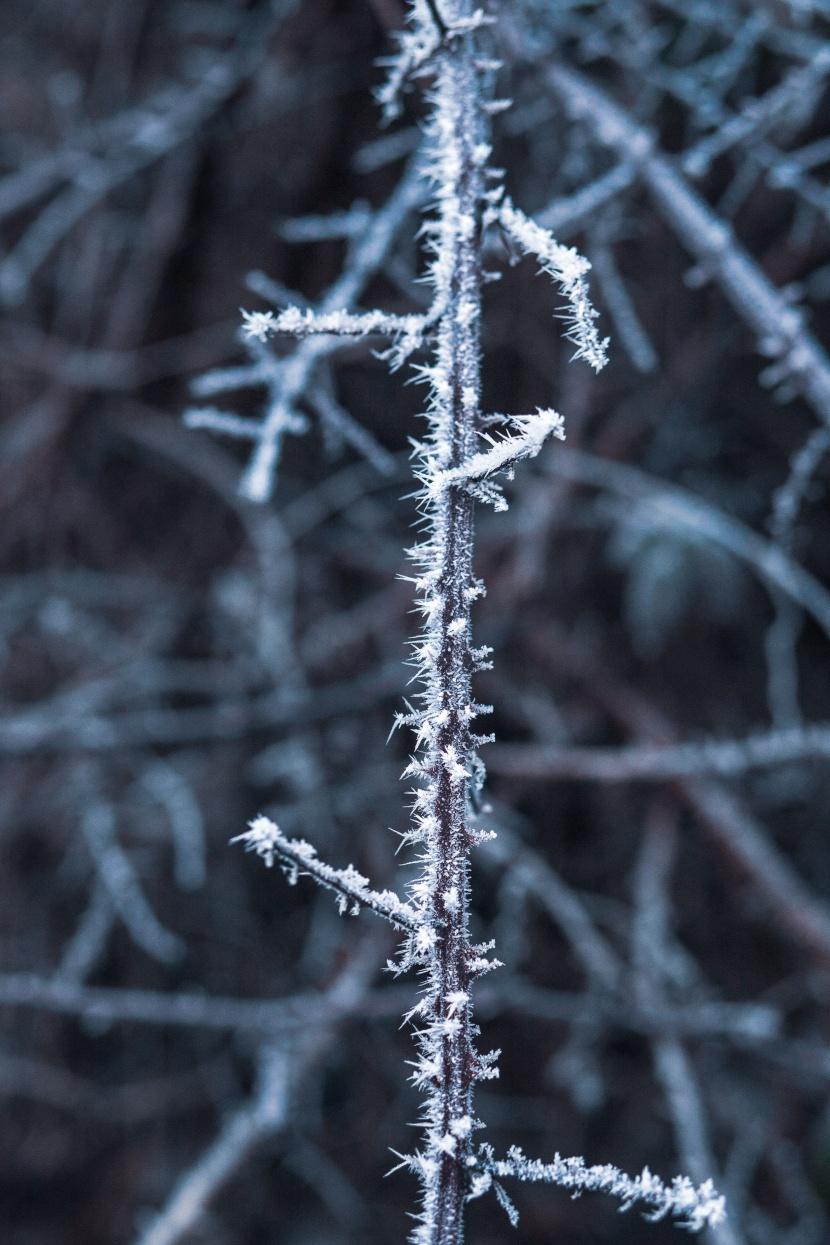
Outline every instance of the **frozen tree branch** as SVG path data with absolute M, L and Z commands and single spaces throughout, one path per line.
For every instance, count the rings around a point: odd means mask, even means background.
M 269 393 L 264 415 L 255 430 L 247 426 L 244 434 L 256 442 L 254 452 L 239 489 L 243 497 L 255 501 L 265 500 L 271 493 L 283 436 L 305 432 L 306 420 L 294 409 L 307 390 L 320 363 L 343 345 L 340 337 L 314 331 L 316 335 L 304 340 L 288 358 L 278 359 L 255 337 L 248 342 L 254 361 L 251 366 L 207 374 L 194 384 L 196 394 L 207 396 L 251 385 L 264 385 Z M 349 315 L 372 275 L 380 269 L 407 214 L 421 205 L 427 192 L 421 160 L 416 156 L 389 201 L 371 217 L 362 239 L 354 247 L 343 275 L 335 282 L 312 315 L 338 322 L 344 314 Z M 205 417 L 198 407 L 185 413 L 186 422 L 239 436 L 240 429 L 222 411 L 217 422 L 211 409 Z M 255 313 L 254 327 L 267 334 L 271 321 L 266 313 Z M 417 329 L 420 317 L 410 317 Z M 296 308 L 290 313 L 296 316 L 301 312 Z
M 818 1245 L 823 1223 L 795 1148 L 823 1149 L 830 922 L 822 898 L 822 776 L 830 735 L 819 626 L 829 622 L 822 507 L 830 413 L 820 349 L 806 360 L 822 425 L 810 435 L 800 406 L 780 418 L 801 344 L 822 340 L 830 167 L 825 0 L 747 6 L 738 0 L 599 0 L 495 6 L 497 24 L 522 26 L 523 51 L 499 68 L 484 17 L 459 0 L 349 0 L 344 4 L 102 0 L 100 33 L 45 0 L 4 47 L 0 197 L 9 283 L 29 263 L 28 298 L 0 335 L 7 418 L 0 427 L 6 568 L 0 588 L 0 818 L 5 836 L 2 942 L 8 967 L 0 986 L 9 1031 L 0 1058 L 0 1094 L 24 1130 L 10 1160 L 23 1182 L 72 1179 L 94 1232 L 118 1236 L 144 1183 L 160 1219 L 139 1218 L 135 1236 L 232 1235 L 239 1207 L 260 1236 L 284 1206 L 284 1181 L 251 1199 L 261 1167 L 228 1186 L 260 1136 L 288 1154 L 286 1180 L 311 1178 L 320 1213 L 355 1231 L 338 1168 L 370 1202 L 381 1132 L 406 1136 L 388 1029 L 405 1012 L 418 1030 L 413 1082 L 425 1101 L 410 1167 L 423 1186 L 418 1245 L 462 1245 L 464 1203 L 487 1186 L 508 1210 L 509 1179 L 491 1168 L 497 1155 L 525 1175 L 551 1168 L 504 1150 L 538 1128 L 541 1160 L 578 1151 L 563 1135 L 604 1129 L 603 1087 L 613 1092 L 614 1145 L 560 1164 L 572 1180 L 600 1156 L 635 1178 L 642 1165 L 728 1190 L 730 1221 L 702 1227 L 711 1245 Z M 268 914 L 235 851 L 206 876 L 202 812 L 214 843 L 232 810 L 249 804 L 253 784 L 279 866 L 323 880 L 347 911 L 368 901 L 404 944 L 391 969 L 419 972 L 339 1002 L 315 990 L 343 964 L 343 939 L 382 928 L 338 924 L 329 896 L 309 889 Z M 386 894 L 345 862 L 374 877 L 378 832 L 396 819 L 399 738 L 383 753 L 383 702 L 405 692 L 400 659 L 410 586 L 400 574 L 403 463 L 405 434 L 419 436 L 416 590 L 425 626 L 414 647 L 415 692 L 398 722 L 415 728 L 407 888 Z M 242 1064 L 275 1055 L 275 1082 L 301 1083 L 304 1048 L 341 1025 L 351 1065 L 334 1102 L 319 1058 L 302 1087 L 302 1121 L 289 1094 L 257 1119 L 266 1074 L 241 1092 Z M 623 895 L 644 803 L 682 799 L 706 838 L 684 840 L 682 872 L 645 847 L 635 910 Z M 381 27 L 395 31 L 411 10 L 384 102 L 393 113 L 401 90 L 424 89 L 392 136 L 364 147 L 372 121 L 359 99 Z M 613 668 L 626 666 L 615 562 L 663 646 L 634 667 L 651 701 L 572 651 L 607 651 Z M 596 379 L 555 336 L 562 308 L 598 348 L 605 332 L 581 300 L 591 282 L 628 354 Z M 235 302 L 232 274 L 261 264 L 266 251 L 315 301 L 260 273 L 248 276 L 260 340 L 205 321 Z M 518 795 L 520 812 L 483 802 L 482 699 L 534 743 L 493 749 L 496 796 Z M 601 1231 L 610 1207 L 534 1188 L 523 1195 L 572 1237 Z M 157 380 L 156 400 L 183 406 L 177 376 L 204 367 L 186 423 L 234 440 L 229 452 L 124 395 Z M 126 917 L 149 945 L 171 915 L 188 936 L 187 983 L 118 928 Z M 578 103 L 589 74 L 618 100 L 570 119 L 545 79 L 561 58 L 578 69 L 564 95 Z M 496 1069 L 472 1022 L 520 1035 L 507 1086 L 476 1086 Z M 35 1236 L 72 1235 L 75 1207 L 46 1196 L 32 1209 Z M 770 354 L 759 391 L 746 390 L 742 316 Z M 425 419 L 376 365 L 398 365 L 411 348 Z M 551 657 L 537 620 L 568 617 L 581 645 Z M 683 182 L 683 160 L 721 149 L 702 199 Z M 470 627 L 478 612 L 509 676 L 489 676 Z M 92 871 L 80 814 L 112 805 Z M 273 489 L 283 438 L 313 430 L 288 456 L 276 506 L 252 504 Z M 201 1113 L 130 1139 L 126 1126 L 184 1108 Z M 248 28 L 254 72 L 222 85 L 214 71 L 233 68 Z M 488 133 L 496 82 L 520 105 Z M 769 592 L 776 619 L 755 587 L 736 612 L 745 565 Z M 538 414 L 492 416 L 480 401 L 479 355 L 496 409 Z M 230 92 L 199 119 L 186 109 L 210 88 Z M 494 1152 L 478 1148 L 479 1115 L 504 1136 Z M 100 571 L 19 573 L 75 559 Z M 156 1063 L 186 1071 L 135 1081 L 135 1069 Z M 554 271 L 554 290 L 533 277 L 535 252 Z M 489 143 L 511 171 L 507 203 Z M 477 980 L 493 964 L 489 936 L 510 967 Z M 344 447 L 366 461 L 327 471 Z M 274 39 L 262 37 L 285 12 L 296 13 Z M 367 207 L 354 170 L 372 171 Z M 100 770 L 82 804 L 78 777 Z M 768 730 L 762 710 L 766 639 Z
M 493 1184 L 495 1178 L 513 1177 L 525 1182 L 546 1182 L 571 1190 L 575 1197 L 586 1191 L 603 1192 L 620 1199 L 623 1204 L 620 1209 L 624 1211 L 641 1202 L 650 1208 L 646 1217 L 654 1221 L 670 1216 L 675 1217 L 680 1225 L 694 1231 L 721 1223 L 725 1217 L 724 1198 L 717 1194 L 711 1181 L 706 1181 L 696 1188 L 687 1177 L 675 1177 L 669 1187 L 645 1168 L 639 1177 L 632 1178 L 611 1165 L 587 1167 L 583 1158 L 556 1158 L 549 1164 L 527 1158 L 518 1147 L 511 1148 L 505 1160 L 494 1159 L 488 1148 L 482 1148 L 474 1170 L 481 1173 L 473 1176 L 473 1196 L 478 1196 Z
M 511 417 L 510 422 L 518 433 L 500 438 L 482 432 L 482 438 L 490 444 L 490 449 L 473 454 L 456 467 L 418 473 L 426 492 L 434 498 L 453 485 L 462 484 L 477 500 L 492 502 L 497 510 L 506 511 L 507 503 L 489 478 L 502 471 L 510 473 L 518 461 L 536 456 L 547 439 L 552 436 L 560 440 L 565 440 L 563 419 L 556 411 L 539 411 L 535 415 Z
M 280 861 L 291 885 L 295 885 L 299 876 L 308 875 L 319 884 L 337 893 L 340 912 L 355 915 L 364 907 L 418 938 L 423 926 L 414 908 L 391 891 L 378 892 L 368 887 L 368 881 L 351 865 L 344 869 L 335 869 L 318 859 L 315 847 L 302 840 L 288 840 L 275 824 L 265 817 L 259 817 L 252 822 L 249 830 L 231 841 L 244 842 L 247 850 L 253 850 L 272 868 L 275 859 Z
M 354 869 L 338 870 L 322 862 L 306 842 L 288 839 L 270 819 L 258 818 L 242 838 L 270 864 L 279 858 L 292 881 L 303 871 L 339 894 L 342 911 L 363 903 L 410 934 L 398 969 L 418 965 L 426 976 L 422 998 L 410 1015 L 422 1023 L 414 1081 L 424 1092 L 424 1148 L 403 1162 L 422 1178 L 422 1204 L 413 1240 L 419 1245 L 462 1245 L 464 1203 L 493 1183 L 487 1146 L 475 1157 L 472 1146 L 474 1084 L 496 1075 L 495 1054 L 481 1056 L 474 1047 L 469 991 L 475 978 L 495 966 L 469 938 L 469 851 L 486 836 L 474 828 L 472 806 L 484 775 L 476 750 L 486 739 L 472 733 L 472 721 L 487 709 L 472 700 L 471 675 L 485 667 L 486 651 L 471 647 L 471 605 L 483 590 L 472 571 L 473 500 L 503 502 L 490 478 L 537 452 L 548 435 L 562 435 L 561 417 L 549 410 L 513 421 L 516 432 L 480 451 L 480 339 L 482 230 L 495 223 L 556 280 L 567 300 L 565 336 L 597 371 L 605 364 L 605 343 L 599 340 L 585 278 L 589 263 L 503 199 L 497 170 L 490 169 L 489 117 L 505 103 L 486 101 L 484 76 L 496 67 L 480 55 L 476 30 L 488 20 L 465 0 L 415 0 L 382 101 L 393 114 L 398 92 L 411 75 L 429 66 L 431 115 L 426 127 L 427 170 L 435 189 L 435 213 L 423 226 L 432 259 L 427 274 L 435 296 L 426 316 L 393 317 L 384 312 L 356 312 L 336 287 L 318 310 L 299 307 L 248 314 L 246 328 L 255 362 L 250 368 L 204 378 L 203 394 L 278 377 L 287 365 L 266 353 L 265 339 L 277 332 L 301 338 L 385 334 L 394 340 L 388 355 L 394 368 L 428 338 L 434 357 L 417 371 L 429 388 L 427 437 L 416 448 L 417 497 L 427 534 L 411 554 L 417 566 L 418 603 L 426 621 L 413 656 L 419 682 L 418 707 L 398 719 L 417 730 L 416 753 L 405 773 L 415 779 L 413 824 L 405 840 L 421 845 L 421 871 L 406 903 L 387 892 L 376 893 Z M 643 1196 L 657 1213 L 682 1213 L 688 1227 L 722 1218 L 723 1207 L 710 1185 L 698 1192 L 685 1180 L 668 1189 L 645 1174 L 635 1183 L 614 1169 L 586 1169 L 582 1160 L 569 1160 L 561 1167 L 530 1163 L 513 1150 L 506 1174 L 614 1190 L 630 1202 Z M 262 429 L 272 428 L 268 445 L 260 441 L 242 487 L 248 498 L 262 500 L 270 490 L 280 431 L 293 411 L 281 393 Z M 560 900 L 558 907 L 572 928 L 579 923 L 578 906 Z M 233 432 L 248 432 L 219 414 L 206 419 Z M 308 381 L 308 368 L 293 391 L 298 398 Z M 588 957 L 594 973 L 598 971 L 596 946 Z M 507 1194 L 497 1185 L 497 1198 L 509 1208 Z
M 594 322 L 597 316 L 589 297 L 586 275 L 592 265 L 575 250 L 558 244 L 551 234 L 514 207 L 508 197 L 498 209 L 497 220 L 504 230 L 521 248 L 525 254 L 533 255 L 538 259 L 543 270 L 559 284 L 567 301 L 567 310 L 560 315 L 566 325 L 565 337 L 577 347 L 574 358 L 583 358 L 598 372 L 605 364 L 608 339 L 600 341 Z
M 396 316 L 376 311 L 356 314 L 338 311 L 323 314 L 290 306 L 276 316 L 271 312 L 244 312 L 244 333 L 247 338 L 263 342 L 270 336 L 287 335 L 299 338 L 323 334 L 334 336 L 362 337 L 370 335 L 404 337 L 419 345 L 426 322 L 422 316 Z

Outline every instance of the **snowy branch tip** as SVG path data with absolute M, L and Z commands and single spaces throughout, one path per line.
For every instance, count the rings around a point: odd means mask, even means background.
M 368 879 L 363 877 L 351 864 L 344 869 L 336 869 L 318 859 L 315 847 L 304 840 L 288 839 L 274 822 L 262 815 L 251 821 L 249 830 L 231 840 L 232 843 L 244 842 L 247 850 L 254 850 L 270 868 L 279 859 L 291 885 L 295 884 L 299 876 L 308 875 L 317 883 L 337 893 L 339 912 L 357 916 L 362 906 L 383 917 L 397 927 L 417 934 L 422 924 L 415 910 L 391 891 L 374 891 L 369 886 Z
M 606 350 L 609 339 L 600 340 L 594 323 L 598 315 L 590 300 L 586 275 L 592 265 L 574 248 L 567 247 L 557 242 L 550 232 L 540 226 L 515 207 L 508 196 L 496 211 L 496 219 L 508 235 L 526 254 L 536 256 L 542 267 L 561 287 L 569 306 L 562 315 L 567 327 L 566 336 L 577 348 L 574 358 L 584 358 L 597 372 L 607 364 Z
M 639 1202 L 650 1208 L 647 1218 L 656 1221 L 670 1215 L 675 1216 L 680 1226 L 694 1232 L 717 1225 L 726 1219 L 725 1198 L 716 1191 L 710 1179 L 696 1187 L 687 1177 L 676 1176 L 668 1186 L 646 1168 L 634 1179 L 610 1164 L 587 1167 L 582 1157 L 562 1158 L 557 1154 L 551 1164 L 527 1158 L 518 1147 L 511 1147 L 505 1160 L 495 1160 L 490 1145 L 480 1146 L 472 1173 L 470 1199 L 477 1198 L 494 1186 L 496 1178 L 515 1177 L 522 1181 L 551 1183 L 572 1190 L 575 1197 L 586 1191 L 603 1192 L 622 1199 L 621 1211 L 626 1211 Z M 512 1206 L 503 1191 L 497 1186 L 496 1191 L 500 1201 L 510 1213 Z
M 499 490 L 489 482 L 489 477 L 505 470 L 511 478 L 513 468 L 519 460 L 535 457 L 550 436 L 565 441 L 564 420 L 555 410 L 547 409 L 532 415 L 511 417 L 510 423 L 516 431 L 514 435 L 495 437 L 485 433 L 480 434 L 491 447 L 471 456 L 457 467 L 443 470 L 434 468 L 429 461 L 424 469 L 418 473 L 425 486 L 424 495 L 435 498 L 442 489 L 454 484 L 466 485 L 471 493 L 479 500 L 490 502 L 498 510 L 506 510 L 507 504 Z

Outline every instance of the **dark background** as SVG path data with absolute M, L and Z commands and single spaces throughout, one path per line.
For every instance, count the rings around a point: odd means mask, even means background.
M 405 554 L 415 513 L 405 458 L 423 394 L 361 344 L 325 359 L 315 379 L 387 452 L 377 471 L 302 397 L 309 433 L 287 438 L 272 502 L 256 509 L 236 494 L 247 445 L 183 427 L 192 379 L 211 368 L 245 364 L 238 309 L 266 307 L 244 281 L 256 269 L 317 301 L 350 261 L 344 240 L 286 241 L 286 220 L 383 204 L 400 179 L 424 107 L 414 91 L 389 133 L 405 135 L 398 148 L 378 146 L 380 57 L 403 16 L 397 0 L 274 0 L 273 7 L 193 0 L 4 0 L 0 13 L 0 1000 L 0 1096 L 0 1204 L 9 1245 L 99 1245 L 135 1240 L 251 1091 L 263 1034 L 238 1028 L 146 1023 L 97 1015 L 82 988 L 57 998 L 49 982 L 267 1000 L 325 988 L 361 953 L 382 963 L 393 947 L 369 916 L 341 920 L 330 897 L 302 881 L 294 888 L 227 841 L 262 811 L 339 866 L 352 861 L 380 886 L 401 884 L 390 829 L 405 830 L 406 732 L 385 738 L 407 691 L 406 640 L 415 628 Z M 773 881 L 730 845 L 729 815 L 706 819 L 687 784 L 525 778 L 495 747 L 487 793 L 506 851 L 474 865 L 475 927 L 508 965 L 482 984 L 480 1047 L 502 1047 L 501 1078 L 479 1091 L 478 1111 L 499 1154 L 513 1143 L 546 1160 L 557 1151 L 669 1177 L 688 1166 L 690 1116 L 654 1069 L 661 1040 L 678 1043 L 702 1110 L 717 1182 L 730 1196 L 735 1233 L 751 1245 L 811 1245 L 825 1239 L 830 1177 L 827 1020 L 830 938 L 805 936 L 798 917 L 830 897 L 828 763 L 813 757 L 713 781 L 773 849 Z M 517 470 L 508 514 L 480 513 L 477 558 L 489 595 L 475 610 L 478 641 L 494 646 L 494 670 L 479 681 L 499 742 L 617 746 L 649 738 L 726 739 L 828 718 L 827 637 L 719 544 L 604 489 L 580 487 L 556 474 L 556 448 Z M 716 282 L 688 278 L 695 262 L 637 182 L 562 237 L 597 259 L 591 285 L 612 360 L 600 377 L 568 359 L 552 284 L 494 240 L 492 262 L 504 276 L 486 289 L 485 408 L 511 414 L 554 405 L 565 417 L 570 445 L 683 488 L 767 538 L 774 495 L 818 419 L 804 400 L 760 383 L 756 341 Z M 515 107 L 496 118 L 495 150 L 514 200 L 530 214 L 598 179 L 615 161 L 551 94 L 543 69 L 561 59 L 577 66 L 652 131 L 671 159 L 810 59 L 829 31 L 820 5 L 632 3 L 505 5 L 512 28 L 492 33 L 506 60 L 497 88 Z M 413 986 L 376 972 L 361 1015 L 332 1026 L 322 1053 L 293 1078 L 288 1124 L 253 1148 L 189 1235 L 206 1243 L 403 1241 L 416 1190 L 410 1175 L 383 1175 L 413 1141 L 418 1098 L 405 1079 L 413 1047 L 397 1019 Z M 781 187 L 767 166 L 827 135 L 830 97 L 818 84 L 715 162 L 696 187 L 778 289 L 787 289 L 819 342 L 829 340 L 830 152 L 810 170 L 810 186 Z M 604 1199 L 540 1187 L 515 1191 L 522 1218 L 515 1233 L 491 1196 L 470 1209 L 472 1241 L 667 1241 L 672 1230 Z M 615 993 L 588 985 L 578 947 L 552 914 L 545 863 L 569 886 L 622 965 Z M 425 297 L 414 215 L 361 304 L 409 310 Z M 794 525 L 791 554 L 821 582 L 829 578 L 826 463 L 820 458 Z M 652 963 L 636 946 L 648 902 L 649 850 L 670 847 L 669 916 Z M 707 1006 L 747 1003 L 766 1007 L 755 1035 L 740 1008 L 702 1034 Z M 214 399 L 223 409 L 258 417 L 264 391 L 252 385 Z M 788 907 L 774 885 L 790 868 L 802 885 Z M 775 611 L 783 646 L 768 660 Z M 25 973 L 35 996 L 19 1005 Z M 516 30 L 533 35 L 521 58 Z

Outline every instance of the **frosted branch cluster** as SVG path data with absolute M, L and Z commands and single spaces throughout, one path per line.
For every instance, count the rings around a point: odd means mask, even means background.
M 830 136 L 830 0 L 582 0 L 578 2 L 425 0 L 109 3 L 100 24 L 69 21 L 57 0 L 18 13 L 0 95 L 0 362 L 5 376 L 0 499 L 7 521 L 0 603 L 0 756 L 4 769 L 3 1007 L 23 1013 L 0 1050 L 0 1099 L 13 1099 L 14 1166 L 24 1183 L 54 1177 L 88 1191 L 83 1221 L 116 1236 L 134 1212 L 137 1245 L 175 1245 L 204 1231 L 232 1237 L 250 1188 L 240 1169 L 263 1144 L 319 1199 L 327 1237 L 372 1235 L 364 1195 L 376 1195 L 372 1104 L 397 1093 L 389 1060 L 360 1059 L 331 1115 L 322 1072 L 346 1026 L 353 1051 L 403 1015 L 416 1100 L 402 1141 L 395 1204 L 417 1198 L 413 1245 L 461 1245 L 472 1199 L 516 1221 L 512 1181 L 566 1190 L 518 1189 L 538 1219 L 543 1204 L 568 1237 L 594 1234 L 611 1207 L 704 1233 L 708 1245 L 815 1245 L 827 1236 L 827 1203 L 814 1160 L 828 1138 L 830 909 L 822 892 L 830 704 L 822 663 L 830 619 L 823 498 L 830 473 Z M 208 869 L 217 824 L 252 795 L 262 812 L 235 841 L 293 885 L 308 877 L 325 891 L 305 914 L 239 887 L 244 857 Z M 391 128 L 380 138 L 358 97 L 381 30 L 398 25 L 378 101 Z M 75 1196 L 32 1205 L 34 1236 L 73 1235 Z M 377 860 L 376 830 L 392 821 L 406 871 Z M 391 765 L 383 720 L 393 699 L 409 744 Z M 283 1199 L 277 1186 L 244 1211 L 260 1236 Z M 281 279 L 235 268 L 239 251 L 274 256 Z M 119 1194 L 101 1209 L 101 1127 Z M 613 1093 L 614 1145 L 569 1145 L 566 1136 L 598 1137 Z M 130 1139 L 129 1126 L 182 1113 L 191 1120 Z M 388 815 L 403 766 L 411 816 Z M 544 1160 L 509 1146 L 540 1128 Z M 292 974 L 274 964 L 275 941 L 298 950 Z M 418 512 L 402 576 L 400 521 Z M 509 742 L 489 744 L 490 698 Z M 762 359 L 753 397 L 744 383 L 753 348 Z M 498 1023 L 502 1057 L 475 1022 Z M 153 1179 L 120 1180 L 138 1156 Z M 239 325 L 237 277 L 252 298 Z M 394 371 L 414 384 L 401 407 Z
M 417 497 L 426 535 L 410 552 L 424 627 L 413 648 L 419 686 L 415 707 L 396 721 L 415 729 L 417 749 L 405 773 L 414 780 L 412 825 L 404 840 L 417 846 L 421 868 L 405 902 L 389 891 L 375 892 L 353 866 L 341 871 L 321 862 L 308 842 L 287 838 L 268 818 L 258 817 L 241 839 L 270 865 L 278 858 L 292 883 L 303 873 L 337 893 L 342 912 L 368 907 L 409 934 L 395 971 L 416 966 L 425 978 L 420 999 L 408 1016 L 417 1023 L 418 1056 L 412 1079 L 423 1092 L 423 1147 L 402 1162 L 422 1179 L 422 1204 L 413 1238 L 415 1245 L 461 1245 L 464 1203 L 492 1187 L 513 1218 L 515 1212 L 494 1174 L 607 1190 L 631 1202 L 644 1199 L 658 1215 L 672 1211 L 694 1229 L 716 1220 L 724 1205 L 708 1187 L 698 1191 L 681 1179 L 668 1190 L 646 1172 L 635 1182 L 611 1168 L 586 1168 L 581 1160 L 533 1163 L 514 1150 L 507 1161 L 496 1165 L 488 1148 L 473 1152 L 473 1090 L 476 1082 L 497 1076 L 496 1053 L 480 1054 L 475 1047 L 470 987 L 498 963 L 469 937 L 469 851 L 488 836 L 474 829 L 472 803 L 485 775 L 476 750 L 489 739 L 472 731 L 473 720 L 490 709 L 474 702 L 470 679 L 487 665 L 487 650 L 472 647 L 470 606 L 484 592 L 472 569 L 474 501 L 507 507 L 494 477 L 537 453 L 548 438 L 565 439 L 562 417 L 551 409 L 512 419 L 482 416 L 480 402 L 481 249 L 486 225 L 496 223 L 557 282 L 566 300 L 566 336 L 595 371 L 604 366 L 606 343 L 598 338 L 586 277 L 591 264 L 503 199 L 499 172 L 490 168 L 489 118 L 505 101 L 488 101 L 488 79 L 495 65 L 480 54 L 475 33 L 485 20 L 463 0 L 438 5 L 415 2 L 381 101 L 393 113 L 399 90 L 411 75 L 429 65 L 431 114 L 425 130 L 425 171 L 434 188 L 434 211 L 423 223 L 433 304 L 423 316 L 402 316 L 330 306 L 245 314 L 245 335 L 254 348 L 273 336 L 386 336 L 394 343 L 386 355 L 395 368 L 417 349 L 429 348 L 431 358 L 416 365 L 416 376 L 428 388 L 426 437 L 414 447 Z M 509 426 L 504 436 L 487 433 L 486 426 L 500 421 Z M 216 431 L 242 432 L 238 425 L 217 419 Z

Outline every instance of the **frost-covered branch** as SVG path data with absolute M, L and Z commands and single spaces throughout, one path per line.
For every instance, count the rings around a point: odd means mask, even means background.
M 471 1196 L 480 1196 L 499 1179 L 514 1177 L 523 1182 L 555 1184 L 571 1191 L 574 1197 L 589 1191 L 603 1192 L 621 1200 L 623 1212 L 642 1202 L 648 1209 L 647 1217 L 654 1221 L 670 1216 L 676 1218 L 681 1226 L 694 1231 L 722 1222 L 726 1215 L 724 1198 L 717 1193 L 710 1180 L 696 1187 L 687 1177 L 677 1176 L 668 1186 L 646 1168 L 634 1179 L 610 1164 L 587 1167 L 582 1157 L 561 1158 L 558 1154 L 551 1163 L 527 1158 L 518 1147 L 512 1147 L 504 1160 L 495 1160 L 489 1147 L 481 1147 L 475 1163 Z M 511 1206 L 502 1189 L 502 1199 L 508 1210 Z M 514 1208 L 511 1217 L 515 1223 L 518 1217 Z
M 575 358 L 585 359 L 597 372 L 605 366 L 608 339 L 600 340 L 595 325 L 597 314 L 591 303 L 586 278 L 591 263 L 574 249 L 559 244 L 548 231 L 514 207 L 507 197 L 499 207 L 496 218 L 505 231 L 526 254 L 535 256 L 539 261 L 542 269 L 558 283 L 567 301 L 567 309 L 560 314 L 567 327 L 565 337 L 576 346 Z
M 284 436 L 304 434 L 309 422 L 298 408 L 322 363 L 350 339 L 314 330 L 286 358 L 277 358 L 256 335 L 246 340 L 252 363 L 205 374 L 193 386 L 195 394 L 206 397 L 251 386 L 266 388 L 267 396 L 261 419 L 236 422 L 236 416 L 210 408 L 193 408 L 184 415 L 187 424 L 253 440 L 256 446 L 240 485 L 240 494 L 251 501 L 264 501 L 271 494 Z M 401 225 L 410 212 L 421 205 L 427 191 L 421 159 L 415 155 L 394 193 L 372 216 L 360 241 L 355 244 L 343 274 L 333 285 L 312 314 L 322 318 L 350 313 L 371 277 L 382 267 Z M 418 343 L 404 334 L 390 349 L 403 354 Z M 255 328 L 259 324 L 266 335 L 271 322 L 267 313 L 253 313 Z M 290 313 L 296 316 L 309 309 L 296 307 Z M 257 282 L 261 296 L 266 287 Z
M 243 312 L 245 337 L 263 342 L 270 336 L 285 335 L 302 338 L 314 335 L 346 336 L 359 338 L 370 335 L 405 336 L 415 343 L 420 344 L 425 324 L 424 316 L 397 316 L 378 311 L 355 314 L 344 311 L 317 313 L 310 309 L 290 307 L 276 316 L 271 312 Z
M 536 456 L 548 438 L 552 436 L 560 440 L 565 440 L 564 422 L 561 416 L 553 410 L 539 411 L 535 415 L 512 417 L 509 422 L 517 429 L 517 434 L 503 437 L 495 437 L 485 432 L 480 434 L 491 448 L 472 455 L 456 467 L 419 473 L 426 491 L 433 497 L 453 485 L 460 484 L 466 487 L 477 500 L 492 502 L 497 510 L 507 510 L 507 503 L 489 478 L 501 472 L 511 473 L 516 462 Z
M 473 732 L 472 722 L 488 709 L 472 698 L 472 676 L 486 667 L 487 651 L 472 646 L 471 606 L 484 589 L 473 574 L 473 512 L 476 499 L 505 506 L 492 477 L 537 453 L 548 436 L 563 437 L 561 417 L 549 410 L 515 419 L 504 438 L 486 434 L 480 399 L 482 251 L 484 229 L 495 223 L 554 278 L 566 298 L 565 336 L 597 371 L 605 364 L 605 342 L 598 337 L 586 279 L 589 263 L 501 197 L 500 172 L 490 167 L 489 117 L 506 103 L 487 99 L 488 77 L 496 66 L 482 54 L 477 31 L 488 21 L 468 0 L 414 0 L 383 101 L 393 112 L 398 91 L 414 72 L 429 69 L 431 113 L 425 128 L 426 172 L 434 189 L 434 210 L 422 227 L 430 259 L 426 274 L 434 297 L 425 316 L 394 317 L 382 312 L 356 311 L 340 290 L 316 310 L 299 306 L 247 316 L 247 330 L 253 361 L 244 378 L 270 384 L 274 406 L 263 427 L 277 428 L 289 409 L 282 388 L 289 367 L 298 368 L 292 402 L 303 393 L 311 372 L 296 362 L 326 337 L 386 334 L 394 343 L 387 356 L 395 367 L 419 344 L 433 353 L 416 371 L 428 388 L 426 437 L 415 447 L 417 497 L 426 535 L 411 552 L 424 628 L 413 649 L 418 685 L 414 707 L 397 721 L 415 728 L 417 749 L 405 773 L 415 780 L 412 826 L 403 839 L 419 846 L 421 868 L 405 902 L 389 892 L 375 892 L 355 869 L 338 870 L 320 861 L 310 844 L 286 837 L 271 820 L 258 818 L 241 838 L 270 864 L 278 858 L 292 882 L 303 872 L 338 894 L 342 911 L 367 906 L 409 934 L 397 969 L 418 966 L 425 976 L 422 997 L 409 1014 L 419 1025 L 413 1082 L 424 1092 L 422 1148 L 405 1162 L 422 1180 L 422 1203 L 413 1240 L 419 1245 L 462 1245 L 464 1204 L 493 1180 L 482 1150 L 473 1154 L 473 1092 L 476 1082 L 497 1076 L 496 1052 L 484 1056 L 475 1049 L 470 987 L 496 964 L 486 956 L 491 947 L 472 944 L 469 928 L 469 855 L 472 847 L 489 836 L 476 828 L 473 807 L 485 773 L 476 752 L 487 739 Z M 631 1199 L 636 1195 L 665 1211 L 679 1205 L 694 1227 L 719 1213 L 691 1185 L 636 1184 L 617 1172 L 604 1183 Z M 247 497 L 267 496 L 276 452 L 273 438 L 268 452 L 259 444 L 243 487 Z M 275 360 L 264 343 L 274 332 L 306 339 L 288 361 Z M 511 1172 L 523 1178 L 550 1179 L 551 1166 L 529 1164 L 514 1151 Z M 568 1160 L 571 1183 L 602 1187 L 599 1169 L 578 1169 Z M 233 373 L 205 378 L 202 393 L 234 388 Z M 581 922 L 575 904 L 558 904 L 573 928 Z M 597 973 L 609 981 L 615 972 L 608 957 Z M 615 193 L 627 175 L 602 192 Z M 248 432 L 228 421 L 228 432 Z
M 299 876 L 308 875 L 321 885 L 337 893 L 340 912 L 356 916 L 363 906 L 383 917 L 395 926 L 417 937 L 421 931 L 421 923 L 415 910 L 391 891 L 378 892 L 370 888 L 367 880 L 351 865 L 344 869 L 335 869 L 319 859 L 315 848 L 306 841 L 286 838 L 275 824 L 266 817 L 258 817 L 252 822 L 248 831 L 234 838 L 231 842 L 244 842 L 247 850 L 255 851 L 271 868 L 276 860 L 280 861 L 290 884 L 295 885 Z

